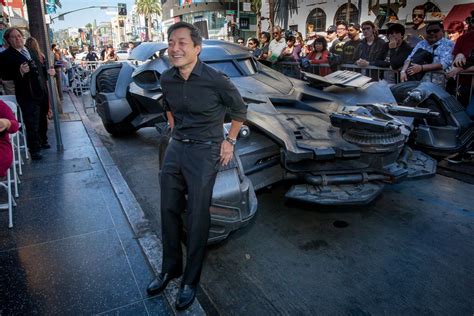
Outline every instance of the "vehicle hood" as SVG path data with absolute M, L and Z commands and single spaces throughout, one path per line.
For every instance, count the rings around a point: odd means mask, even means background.
M 239 77 L 235 77 L 231 78 L 232 82 L 234 83 L 241 93 L 246 92 L 251 94 L 266 95 L 271 95 L 269 96 L 278 95 L 289 95 L 293 92 L 294 88 L 293 83 L 284 76 L 270 72 L 261 72 L 255 74 L 251 76 Z
M 155 53 L 168 47 L 168 44 L 163 42 L 146 42 L 134 48 L 128 58 L 129 59 L 131 59 L 141 61 L 145 61 L 151 58 Z

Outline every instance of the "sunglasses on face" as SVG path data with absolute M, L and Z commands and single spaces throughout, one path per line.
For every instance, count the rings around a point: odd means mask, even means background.
M 441 29 L 431 29 L 426 31 L 428 35 L 429 34 L 435 34 L 439 32 L 440 32 Z
M 412 18 L 423 18 L 426 16 L 422 14 L 414 14 L 413 13 Z
M 277 32 L 273 32 L 272 35 L 279 35 L 281 33 Z

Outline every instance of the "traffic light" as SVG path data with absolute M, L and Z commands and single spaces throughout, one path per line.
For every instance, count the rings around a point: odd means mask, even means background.
M 118 15 L 121 16 L 126 16 L 127 14 L 127 12 L 126 3 L 118 3 Z

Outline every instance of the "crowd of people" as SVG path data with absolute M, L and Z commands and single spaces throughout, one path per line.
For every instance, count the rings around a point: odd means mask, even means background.
M 451 93 L 456 93 L 461 101 L 465 105 L 470 116 L 474 118 L 474 104 L 472 99 L 462 95 L 470 95 L 471 89 L 461 85 L 456 86 L 454 78 L 462 71 L 470 66 L 469 59 L 472 55 L 474 47 L 474 31 L 474 11 L 463 21 L 454 21 L 449 24 L 445 35 L 445 27 L 441 21 L 425 22 L 424 6 L 416 6 L 412 12 L 413 25 L 407 27 L 398 23 L 389 23 L 384 35 L 380 34 L 376 25 L 371 21 L 365 21 L 361 24 L 338 21 L 335 25 L 331 25 L 324 34 L 309 32 L 305 40 L 300 32 L 283 31 L 279 26 L 272 27 L 272 33 L 262 32 L 259 39 L 250 37 L 245 44 L 261 62 L 277 69 L 281 65 L 289 62 L 304 70 L 324 75 L 341 68 L 360 71 L 376 80 L 384 79 L 390 83 L 409 80 L 420 81 L 429 81 L 444 87 Z M 239 37 L 238 44 L 244 46 L 246 41 Z M 380 71 L 381 68 L 390 71 Z
M 5 94 L 15 95 L 18 104 L 22 112 L 23 121 L 26 131 L 28 147 L 32 160 L 37 160 L 42 159 L 41 150 L 51 148 L 48 142 L 47 131 L 48 119 L 51 115 L 51 111 L 49 95 L 47 87 L 47 82 L 49 78 L 55 75 L 54 69 L 47 66 L 45 54 L 40 48 L 35 38 L 31 37 L 25 41 L 23 33 L 19 28 L 12 27 L 5 30 L 4 37 L 3 50 L 0 54 L 0 76 L 3 88 Z

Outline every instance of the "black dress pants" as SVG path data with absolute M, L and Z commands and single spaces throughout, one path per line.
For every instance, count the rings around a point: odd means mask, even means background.
M 29 151 L 32 153 L 38 152 L 40 149 L 40 145 L 38 129 L 39 127 L 40 101 L 32 99 L 30 100 L 26 100 L 18 101 L 20 107 L 22 112 L 24 128 L 26 129 L 26 133 Z
M 195 285 L 199 283 L 210 227 L 210 215 L 209 208 L 211 203 L 213 188 L 218 168 L 220 152 L 220 144 L 209 144 L 184 143 L 172 139 L 166 150 L 160 177 L 161 195 L 161 210 L 163 255 L 162 272 L 177 275 L 181 274 L 183 267 L 181 241 L 183 226 L 181 214 L 186 208 L 187 248 L 186 265 L 181 284 Z M 187 193 L 187 204 L 185 197 Z

